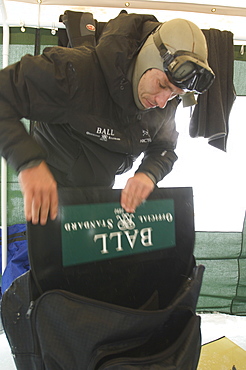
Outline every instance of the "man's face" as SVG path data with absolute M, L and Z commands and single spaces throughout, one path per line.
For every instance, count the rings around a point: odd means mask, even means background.
M 156 108 L 154 107 L 164 108 L 169 100 L 173 99 L 176 96 L 185 94 L 185 92 L 171 83 L 164 72 L 158 69 L 151 69 L 146 71 L 140 79 L 138 86 L 138 96 L 141 103 L 145 109 Z

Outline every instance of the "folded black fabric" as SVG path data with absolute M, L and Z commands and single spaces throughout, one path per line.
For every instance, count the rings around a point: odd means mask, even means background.
M 233 83 L 233 65 L 234 61 L 233 34 L 228 31 L 222 31 L 215 29 L 210 29 L 208 30 L 203 30 L 208 46 L 208 60 L 209 64 L 216 76 L 214 83 L 207 92 L 198 97 L 198 103 L 195 108 L 190 123 L 190 137 L 201 137 L 208 138 L 209 144 L 226 152 L 226 145 L 229 131 L 228 124 L 230 112 L 235 98 L 235 93 Z

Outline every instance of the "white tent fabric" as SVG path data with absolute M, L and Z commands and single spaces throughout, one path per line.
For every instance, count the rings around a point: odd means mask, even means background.
M 239 40 L 246 39 L 246 34 L 243 35 L 244 25 L 246 14 L 246 9 L 244 0 L 238 0 L 234 1 L 232 6 L 230 0 L 216 0 L 216 7 L 211 0 L 191 0 L 188 2 L 149 0 L 118 1 L 112 0 L 74 0 L 70 1 L 64 0 L 28 0 L 24 1 L 0 0 L 1 11 L 0 14 L 0 25 L 5 22 L 9 25 L 21 26 L 23 24 L 34 27 L 38 26 L 51 28 L 64 26 L 58 22 L 59 16 L 67 9 L 74 10 L 79 10 L 92 12 L 97 20 L 105 21 L 117 15 L 121 9 L 126 9 L 130 12 L 134 12 L 151 13 L 157 16 L 158 20 L 162 21 L 178 17 L 184 17 L 199 24 L 200 28 L 212 28 L 225 29 L 233 32 Z
M 30 4 L 34 4 L 41 3 L 44 5 L 57 5 L 73 6 L 110 7 L 124 7 L 144 9 L 153 9 L 176 10 L 178 9 L 182 11 L 201 12 L 208 13 L 212 11 L 218 14 L 233 15 L 242 15 L 242 12 L 245 12 L 245 6 L 244 0 L 238 0 L 234 1 L 232 5 L 230 0 L 217 0 L 215 6 L 212 0 L 202 1 L 204 0 L 191 0 L 187 2 L 185 1 L 181 2 L 176 0 L 169 1 L 153 0 L 133 0 L 129 2 L 127 1 L 119 1 L 115 2 L 114 0 L 90 0 L 90 2 L 87 0 L 73 0 L 68 2 L 67 0 L 18 0 L 21 2 Z M 5 3 L 11 2 L 6 0 Z

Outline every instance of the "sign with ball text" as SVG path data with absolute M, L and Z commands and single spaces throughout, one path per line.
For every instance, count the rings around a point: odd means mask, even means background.
M 134 254 L 145 253 L 162 249 L 167 248 L 175 247 L 176 242 L 175 237 L 175 220 L 174 203 L 173 199 L 160 199 L 158 200 L 149 200 L 137 208 L 135 213 L 128 213 L 117 203 L 110 203 L 71 205 L 62 206 L 61 213 L 62 245 L 62 259 L 64 267 L 85 263 L 106 260 Z

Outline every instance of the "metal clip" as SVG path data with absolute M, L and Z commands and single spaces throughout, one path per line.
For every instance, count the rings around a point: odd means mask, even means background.
M 23 32 L 23 34 L 26 30 L 25 27 L 25 23 L 26 22 L 22 21 L 21 20 L 20 25 L 21 29 L 20 27 L 21 32 Z

